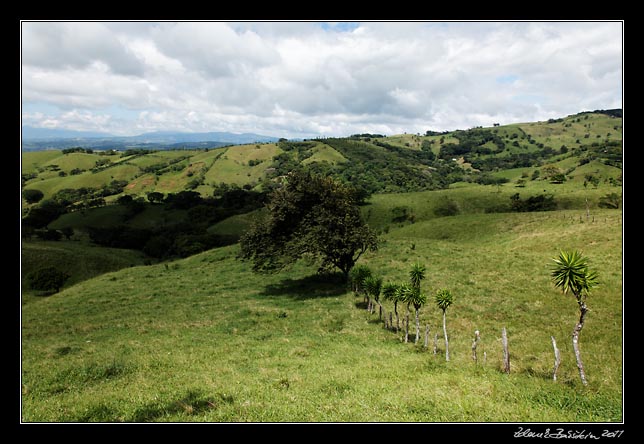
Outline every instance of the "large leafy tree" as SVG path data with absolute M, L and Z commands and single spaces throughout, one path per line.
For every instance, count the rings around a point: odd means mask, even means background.
M 591 289 L 598 284 L 598 276 L 597 272 L 588 268 L 587 259 L 578 251 L 561 251 L 558 257 L 553 259 L 554 264 L 550 273 L 556 288 L 560 288 L 564 294 L 571 293 L 575 296 L 579 309 L 579 319 L 574 328 L 572 335 L 573 347 L 582 383 L 587 386 L 587 381 L 579 347 L 579 336 L 584 324 L 586 315 L 588 311 L 586 303 L 586 299 Z
M 375 233 L 362 219 L 360 210 L 355 201 L 356 193 L 352 188 L 329 177 L 325 177 L 305 172 L 291 172 L 286 177 L 283 185 L 271 194 L 264 217 L 256 221 L 240 240 L 242 258 L 253 261 L 253 270 L 263 272 L 278 271 L 302 258 L 313 258 L 321 260 L 320 271 L 338 268 L 347 279 L 350 271 L 362 254 L 369 250 L 377 250 L 377 238 Z

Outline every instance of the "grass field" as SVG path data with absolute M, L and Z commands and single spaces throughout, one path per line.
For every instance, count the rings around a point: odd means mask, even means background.
M 616 422 L 622 421 L 622 298 L 621 211 L 594 210 L 594 223 L 559 212 L 504 214 L 463 214 L 394 227 L 385 235 L 379 251 L 361 259 L 387 280 L 404 280 L 413 261 L 425 263 L 428 271 L 422 289 L 430 294 L 438 288 L 450 288 L 457 299 L 447 313 L 451 360 L 446 363 L 440 339 L 437 355 L 419 345 L 401 343 L 401 334 L 385 330 L 376 315 L 365 312 L 362 298 L 355 296 L 342 284 L 315 276 L 315 267 L 300 263 L 285 273 L 265 276 L 249 272 L 249 264 L 236 260 L 237 246 L 216 249 L 170 263 L 130 267 L 83 281 L 55 295 L 25 304 L 22 315 L 22 417 L 24 421 L 99 421 L 356 422 Z M 548 265 L 560 248 L 580 248 L 599 272 L 602 283 L 587 300 L 591 310 L 580 340 L 590 386 L 580 385 L 569 338 L 577 313 L 574 298 L 561 295 L 548 280 Z M 432 303 L 421 309 L 421 325 L 440 333 L 441 312 Z M 508 330 L 512 372 L 508 375 L 501 372 L 501 328 Z M 553 361 L 550 334 L 555 336 L 564 359 L 555 383 L 550 378 Z M 480 356 L 487 356 L 475 366 L 470 354 L 474 329 L 481 330 Z

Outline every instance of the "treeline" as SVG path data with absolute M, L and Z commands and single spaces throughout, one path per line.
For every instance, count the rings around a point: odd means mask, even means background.
M 210 226 L 233 215 L 246 213 L 262 207 L 266 199 L 266 193 L 248 190 L 233 186 L 217 187 L 216 196 L 205 198 L 195 191 L 183 191 L 166 195 L 158 192 L 149 193 L 146 201 L 142 197 L 134 198 L 129 195 L 120 196 L 115 203 L 125 209 L 120 222 L 110 227 L 85 227 L 92 242 L 101 246 L 139 250 L 151 257 L 159 259 L 189 256 L 205 250 L 238 242 L 238 237 L 220 235 L 207 232 Z M 34 235 L 47 240 L 60 240 L 63 234 L 68 238 L 73 234 L 73 227 L 68 227 L 64 230 L 51 230 L 46 227 L 64 214 L 78 208 L 79 203 L 74 200 L 93 194 L 89 189 L 62 190 L 53 197 L 32 208 L 23 220 L 23 236 L 28 238 Z M 186 212 L 185 217 L 179 222 L 160 223 L 153 228 L 142 228 L 134 226 L 129 223 L 132 218 L 146 209 L 149 205 L 161 205 L 166 211 L 181 210 Z M 102 198 L 101 204 L 106 205 Z

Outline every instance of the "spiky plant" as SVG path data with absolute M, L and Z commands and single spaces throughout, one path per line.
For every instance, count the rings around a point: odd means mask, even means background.
M 380 297 L 382 286 L 383 281 L 382 277 L 377 277 L 372 275 L 365 278 L 364 282 L 364 286 L 366 293 L 370 296 L 369 311 L 372 312 L 373 308 L 371 305 L 371 298 L 378 304 L 380 309 L 379 312 L 379 319 L 382 319 L 382 306 L 380 302 Z
M 597 272 L 589 269 L 587 259 L 578 251 L 561 251 L 558 257 L 553 259 L 554 264 L 551 270 L 551 277 L 556 288 L 560 288 L 564 294 L 571 293 L 575 296 L 580 312 L 579 320 L 575 325 L 572 335 L 573 347 L 582 383 L 587 386 L 587 381 L 579 347 L 579 336 L 584 324 L 586 315 L 588 311 L 586 303 L 586 299 L 591 289 L 598 285 L 598 276 Z
M 364 282 L 366 278 L 372 275 L 371 269 L 367 265 L 360 264 L 353 267 L 350 271 L 349 276 L 351 283 L 352 291 L 357 295 L 366 293 L 364 287 Z
M 416 333 L 415 340 L 415 344 L 418 343 L 420 335 L 419 312 L 420 308 L 426 303 L 427 299 L 426 294 L 421 291 L 420 288 L 413 287 L 410 296 L 410 303 L 414 306 L 415 312 Z
M 414 288 L 410 284 L 405 282 L 399 285 L 398 289 L 398 300 L 403 303 L 406 303 L 407 309 L 405 320 L 405 332 L 404 343 L 408 342 L 409 318 L 410 310 L 410 306 L 413 298 Z
M 399 317 L 397 309 L 397 305 L 400 299 L 399 298 L 400 294 L 399 289 L 399 284 L 392 282 L 388 282 L 383 285 L 382 290 L 382 295 L 384 299 L 393 302 L 394 306 L 394 311 L 396 318 L 396 332 L 400 329 L 399 321 Z
M 414 263 L 409 273 L 410 281 L 411 285 L 415 288 L 420 289 L 420 284 L 423 279 L 425 279 L 426 267 L 418 263 Z

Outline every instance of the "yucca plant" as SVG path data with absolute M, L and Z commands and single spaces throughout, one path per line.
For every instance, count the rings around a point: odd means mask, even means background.
M 400 327 L 399 322 L 399 317 L 397 309 L 397 305 L 400 299 L 399 298 L 400 294 L 399 289 L 399 284 L 392 282 L 388 282 L 383 285 L 382 290 L 382 295 L 384 299 L 393 302 L 394 306 L 394 311 L 396 318 L 396 331 L 399 331 Z
M 435 297 L 435 301 L 438 307 L 442 310 L 443 314 L 443 328 L 445 343 L 445 351 L 446 361 L 449 361 L 449 345 L 447 332 L 446 327 L 446 310 L 452 305 L 453 301 L 453 297 L 450 291 L 446 289 L 439 289 L 436 293 Z
M 426 295 L 418 288 L 414 288 L 410 295 L 410 303 L 414 306 L 415 312 L 416 333 L 415 340 L 415 344 L 417 344 L 420 336 L 419 311 L 422 306 L 426 303 L 427 299 Z
M 587 381 L 579 347 L 579 336 L 583 327 L 588 308 L 586 304 L 586 299 L 591 289 L 598 284 L 598 275 L 596 271 L 589 270 L 586 258 L 578 251 L 561 251 L 558 257 L 553 259 L 554 263 L 551 272 L 551 277 L 556 288 L 560 288 L 564 294 L 571 293 L 575 296 L 579 309 L 580 314 L 578 322 L 576 323 L 572 334 L 573 348 L 582 383 L 587 386 Z
M 407 304 L 407 310 L 405 320 L 405 333 L 404 342 L 407 343 L 408 339 L 409 323 L 410 307 L 413 298 L 414 289 L 409 283 L 403 283 L 398 286 L 397 291 L 397 295 L 398 301 L 402 302 Z
M 380 297 L 382 286 L 383 281 L 382 277 L 377 277 L 372 275 L 364 278 L 364 287 L 366 292 L 370 298 L 368 309 L 371 314 L 373 311 L 372 300 L 379 304 L 379 319 L 382 319 L 382 306 L 380 302 Z
M 409 273 L 410 281 L 411 285 L 415 288 L 420 289 L 420 284 L 423 279 L 425 279 L 426 267 L 418 263 L 412 264 L 412 268 Z
M 350 271 L 349 276 L 351 283 L 352 290 L 356 295 L 363 294 L 366 296 L 364 286 L 364 282 L 367 277 L 371 276 L 372 272 L 368 266 L 361 264 L 353 267 Z

